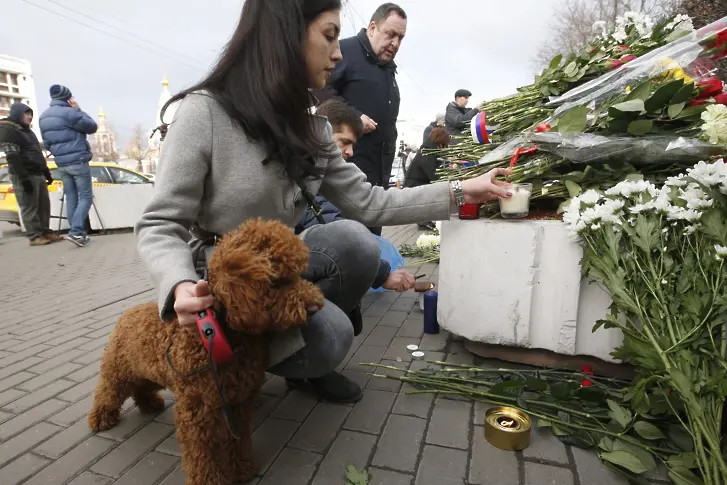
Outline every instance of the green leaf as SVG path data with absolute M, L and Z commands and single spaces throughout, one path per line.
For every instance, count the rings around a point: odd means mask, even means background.
M 669 468 L 679 467 L 683 467 L 688 469 L 692 469 L 697 467 L 697 463 L 696 454 L 693 452 L 687 452 L 679 455 L 674 455 L 668 458 L 667 463 Z
M 541 418 L 542 419 L 538 419 L 536 423 L 536 428 L 548 428 L 552 426 L 552 422 Z
M 671 104 L 676 104 L 686 102 L 693 97 L 694 90 L 695 87 L 693 83 L 689 83 L 680 88 L 670 101 Z
M 558 382 L 550 385 L 550 392 L 552 396 L 558 400 L 563 401 L 570 400 L 574 392 L 580 387 L 578 384 L 569 382 Z
M 621 112 L 633 112 L 642 113 L 644 112 L 645 104 L 641 99 L 632 99 L 614 105 L 610 108 L 617 110 Z
M 648 471 L 648 470 L 637 457 L 630 453 L 625 451 L 615 451 L 611 452 L 606 452 L 601 454 L 602 459 L 622 467 L 636 474 L 642 474 Z
M 514 396 L 518 396 L 523 393 L 526 384 L 526 380 L 513 380 L 511 381 L 506 381 L 495 385 L 490 388 L 488 392 L 491 394 L 493 394 L 511 397 Z
M 645 102 L 645 109 L 650 112 L 659 112 L 667 106 L 675 95 L 684 85 L 683 79 L 679 79 L 670 82 L 657 89 Z
M 634 424 L 634 428 L 637 434 L 641 437 L 647 440 L 657 440 L 664 439 L 665 437 L 661 430 L 657 427 L 649 422 L 643 421 L 639 421 Z
M 613 445 L 614 443 L 613 439 L 607 436 L 604 436 L 599 442 L 597 447 L 605 451 L 609 452 L 613 451 Z
M 526 380 L 526 384 L 528 388 L 532 389 L 539 392 L 546 392 L 548 388 L 546 381 L 539 379 L 531 378 Z
M 677 116 L 682 112 L 684 108 L 686 103 L 685 102 L 682 102 L 678 103 L 669 105 L 667 112 L 669 117 L 669 118 L 673 119 Z
M 558 68 L 562 62 L 563 56 L 562 54 L 557 54 L 551 61 L 549 65 L 549 70 L 554 70 Z
M 630 411 L 623 407 L 622 407 L 615 402 L 609 399 L 607 402 L 610 409 L 609 416 L 624 429 L 628 426 L 631 420 L 631 415 Z
M 570 197 L 575 197 L 579 196 L 582 192 L 582 189 L 579 184 L 576 183 L 570 180 L 565 180 L 564 183 L 568 192 Z
M 690 106 L 681 111 L 673 120 L 679 120 L 692 117 L 696 117 L 700 116 L 702 112 L 706 110 L 707 105 L 698 105 L 694 106 Z
M 578 133 L 583 132 L 587 124 L 587 117 L 589 110 L 586 106 L 577 106 L 567 111 L 559 118 L 557 128 L 559 133 Z
M 346 475 L 345 477 L 348 483 L 347 485 L 368 485 L 369 480 L 371 477 L 369 473 L 365 470 L 358 471 L 354 465 L 348 465 L 346 469 Z
M 550 90 L 548 86 L 546 85 L 545 85 L 540 88 L 540 92 L 543 97 L 549 97 L 550 95 Z
M 559 437 L 566 436 L 570 436 L 572 433 L 568 430 L 561 426 L 554 424 L 553 424 L 551 428 L 552 431 L 554 435 Z
M 650 80 L 646 80 L 630 92 L 629 92 L 625 98 L 626 101 L 637 99 L 644 101 L 648 98 L 651 92 L 652 84 Z
M 652 130 L 653 126 L 653 120 L 635 120 L 628 124 L 628 133 L 635 136 L 642 136 L 646 134 Z
M 674 467 L 669 470 L 668 476 L 674 485 L 703 485 L 704 483 L 701 479 L 688 469 L 684 467 Z
M 627 438 L 631 440 L 638 441 L 634 438 L 626 436 L 622 439 L 615 439 L 613 447 L 613 451 L 623 451 L 629 453 L 634 456 L 637 457 L 643 466 L 648 471 L 657 471 L 657 466 L 654 457 L 651 453 L 636 445 L 625 441 Z
M 577 72 L 578 68 L 576 63 L 574 62 L 570 62 L 570 63 L 566 65 L 563 71 L 566 76 L 571 76 Z

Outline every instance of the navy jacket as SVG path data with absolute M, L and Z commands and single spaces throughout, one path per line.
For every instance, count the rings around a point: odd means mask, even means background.
M 0 150 L 6 153 L 9 173 L 16 175 L 22 179 L 30 175 L 43 175 L 50 180 L 50 173 L 48 169 L 45 157 L 42 152 L 39 142 L 34 132 L 27 126 L 22 123 L 22 116 L 28 111 L 32 111 L 27 105 L 20 103 L 13 103 L 10 109 L 10 117 L 0 120 Z
M 97 124 L 89 115 L 82 111 L 71 107 L 64 101 L 53 99 L 48 109 L 41 115 L 39 125 L 45 147 L 54 155 L 58 167 L 90 162 L 92 158 L 91 148 L 87 140 L 87 135 L 94 134 L 97 130 Z
M 322 216 L 326 224 L 337 220 L 341 220 L 345 219 L 337 208 L 325 198 L 318 195 L 315 199 L 320 207 Z M 299 234 L 310 227 L 319 224 L 317 219 L 310 207 L 308 207 L 303 215 L 301 219 L 295 227 L 295 233 Z M 382 286 L 391 272 L 391 268 L 388 262 L 381 259 L 377 275 L 372 285 L 372 288 L 378 288 Z
M 365 114 L 377 123 L 377 129 L 361 137 L 354 146 L 354 155 L 349 161 L 357 165 L 367 176 L 369 182 L 373 185 L 388 187 L 396 149 L 397 130 L 396 123 L 399 114 L 400 98 L 399 88 L 395 79 L 396 65 L 393 61 L 388 63 L 381 63 L 374 54 L 366 34 L 366 30 L 362 29 L 357 36 L 341 40 L 340 45 L 343 58 L 337 65 L 325 89 L 315 94 L 321 102 L 331 98 L 340 99 L 355 109 L 359 115 Z

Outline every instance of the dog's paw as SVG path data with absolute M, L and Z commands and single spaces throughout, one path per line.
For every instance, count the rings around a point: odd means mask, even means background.
M 112 428 L 119 422 L 120 416 L 120 410 L 116 409 L 112 410 L 97 408 L 90 410 L 88 417 L 88 421 L 90 429 L 95 432 L 104 431 Z

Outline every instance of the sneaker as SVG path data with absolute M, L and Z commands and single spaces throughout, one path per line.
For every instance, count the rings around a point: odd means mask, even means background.
M 83 247 L 87 244 L 88 240 L 87 241 L 88 236 L 83 236 L 67 235 L 66 234 L 65 239 L 73 243 L 79 247 Z
M 319 396 L 321 398 L 327 401 L 337 403 L 353 403 L 359 401 L 362 397 L 363 393 L 359 385 L 341 374 L 335 371 L 319 378 L 307 379 L 307 380 Z M 305 381 L 302 379 L 294 379 L 286 378 L 287 384 L 292 387 L 297 387 Z
M 42 236 L 30 240 L 30 246 L 40 246 L 47 245 L 51 244 L 52 241 L 48 239 L 44 236 Z

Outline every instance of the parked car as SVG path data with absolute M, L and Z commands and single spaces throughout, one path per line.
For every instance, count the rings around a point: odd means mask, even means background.
M 134 184 L 153 183 L 152 179 L 145 175 L 112 163 L 92 162 L 90 164 L 93 188 L 123 184 Z M 20 226 L 19 210 L 8 172 L 7 164 L 0 165 L 0 221 L 9 222 Z M 54 181 L 48 188 L 51 195 L 63 187 L 55 162 L 47 162 Z

